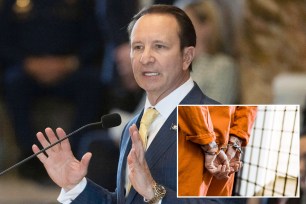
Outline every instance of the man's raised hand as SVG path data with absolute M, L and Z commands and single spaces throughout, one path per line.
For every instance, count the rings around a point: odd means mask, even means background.
M 87 153 L 82 157 L 81 162 L 77 160 L 72 153 L 69 141 L 67 139 L 45 151 L 45 154 L 41 153 L 42 154 L 37 155 L 38 159 L 42 162 L 50 177 L 57 185 L 63 188 L 67 191 L 71 190 L 74 187 L 84 178 L 87 173 L 88 166 L 92 155 L 91 153 Z M 50 128 L 45 128 L 45 135 L 41 132 L 37 132 L 37 137 L 39 141 L 43 148 L 45 148 L 66 136 L 66 134 L 62 128 L 57 128 L 56 133 Z M 32 149 L 35 154 L 40 151 L 37 145 L 33 144 Z

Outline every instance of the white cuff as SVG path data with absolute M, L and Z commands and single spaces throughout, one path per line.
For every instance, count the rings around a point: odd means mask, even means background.
M 162 199 L 158 201 L 158 204 L 161 204 L 162 203 Z M 146 202 L 147 204 L 148 200 L 147 200 L 143 197 L 144 202 Z
M 63 204 L 70 204 L 85 188 L 87 184 L 87 181 L 85 177 L 84 177 L 79 184 L 78 184 L 72 189 L 66 192 L 62 187 L 60 194 L 57 199 L 58 201 L 59 202 Z

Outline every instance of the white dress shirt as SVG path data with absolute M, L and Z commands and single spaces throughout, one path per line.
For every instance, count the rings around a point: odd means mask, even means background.
M 146 100 L 146 104 L 145 102 L 144 112 L 147 108 L 151 107 L 155 108 L 159 113 L 158 117 L 157 117 L 151 125 L 148 131 L 148 140 L 147 147 L 148 149 L 150 145 L 160 129 L 172 112 L 180 103 L 189 92 L 190 92 L 194 85 L 194 83 L 191 77 L 190 77 L 186 82 L 176 89 L 163 99 L 154 106 L 151 105 L 147 97 Z M 67 192 L 62 188 L 59 196 L 57 200 L 61 203 L 66 204 L 70 204 L 85 188 L 87 184 L 87 181 L 84 177 L 79 184 L 74 187 L 74 188 Z M 125 179 L 128 179 L 127 175 Z

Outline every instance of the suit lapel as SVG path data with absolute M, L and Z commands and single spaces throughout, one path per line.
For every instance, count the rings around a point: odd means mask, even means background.
M 180 103 L 181 104 L 203 104 L 203 100 L 204 101 L 206 97 L 202 92 L 196 83 L 194 81 L 194 87 L 192 89 Z
M 171 145 L 175 145 L 176 143 L 176 139 L 177 133 L 176 129 L 172 129 L 171 127 L 177 123 L 177 113 L 176 108 L 170 115 L 169 117 L 160 129 L 156 136 L 149 147 L 145 155 L 148 166 L 151 169 L 154 165 L 169 148 Z
M 125 203 L 125 187 L 126 175 L 127 157 L 130 151 L 132 144 L 129 133 L 129 128 L 132 124 L 136 123 L 137 127 L 139 127 L 140 119 L 143 113 L 143 110 L 140 114 L 133 119 L 126 125 L 124 133 L 122 140 L 120 151 L 120 156 L 118 164 L 118 168 L 117 181 L 118 193 L 117 195 L 118 203 Z M 131 191 L 129 194 L 131 193 L 133 189 L 131 189 Z
M 118 203 L 125 203 L 125 178 L 126 160 L 126 155 L 125 157 L 128 147 L 129 149 L 129 140 L 127 137 L 126 139 L 122 141 L 121 147 L 121 151 L 122 151 L 120 155 L 118 164 L 117 183 L 117 195 Z M 125 127 L 128 128 L 128 127 L 129 126 Z

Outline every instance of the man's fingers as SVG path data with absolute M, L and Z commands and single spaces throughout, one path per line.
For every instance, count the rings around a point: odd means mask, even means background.
M 45 131 L 46 134 L 50 143 L 51 144 L 52 144 L 58 141 L 58 139 L 54 132 L 51 128 L 46 128 Z M 58 151 L 60 149 L 60 145 L 56 145 L 51 148 L 53 151 Z
M 218 179 L 225 179 L 229 178 L 229 174 L 230 172 L 226 165 L 218 165 L 217 167 L 214 165 L 207 165 L 206 167 L 209 172 L 215 177 Z
M 206 169 L 212 174 L 215 174 L 218 170 L 214 162 L 215 162 L 216 156 L 217 155 L 213 155 L 205 154 L 205 164 L 204 164 Z
M 128 155 L 127 160 L 128 165 L 130 165 L 134 163 L 135 163 L 136 159 L 136 157 L 135 148 L 131 148 L 131 149 Z
M 137 128 L 135 124 L 134 124 L 130 127 L 129 131 L 130 129 L 131 140 L 132 138 L 132 143 L 136 145 L 141 145 L 139 144 L 143 145 L 141 139 Z
M 230 170 L 229 167 L 228 169 L 226 165 L 222 165 L 221 171 L 220 171 L 219 175 L 220 179 L 228 179 L 229 177 Z
M 212 175 L 218 179 L 225 179 L 229 178 L 230 168 L 227 156 L 224 151 L 220 151 L 218 155 L 217 156 L 216 160 L 221 164 L 216 167 L 217 168 L 214 174 Z
M 42 146 L 44 148 L 48 147 L 50 144 L 48 140 L 46 138 L 42 132 L 38 132 L 36 135 L 38 140 Z M 49 149 L 45 151 L 47 152 L 45 153 L 49 154 L 51 150 Z
M 45 154 L 41 153 L 42 154 L 38 154 L 37 157 L 42 163 L 46 163 L 45 162 L 47 158 Z M 35 154 L 39 152 L 40 150 L 37 145 L 33 144 L 35 145 L 32 145 L 32 149 Z
M 141 139 L 137 128 L 135 124 L 133 124 L 130 128 L 130 133 L 132 141 L 132 146 L 135 150 L 136 155 L 139 161 L 143 161 L 144 157 L 144 150 L 145 152 L 144 148 L 143 143 Z
M 140 138 L 138 131 L 134 131 L 131 135 L 131 137 L 133 145 L 135 145 L 137 147 L 142 147 L 143 150 L 143 144 L 141 139 Z
M 129 172 L 129 175 L 128 176 L 132 185 L 134 186 L 134 178 L 137 173 L 137 169 L 141 168 L 140 167 L 140 164 L 138 158 L 137 160 L 137 155 L 135 151 L 135 147 L 134 149 L 133 147 L 129 153 L 127 160 Z
M 222 179 L 228 179 L 229 177 L 229 173 L 225 172 L 217 172 L 214 176 L 215 178 L 216 176 L 216 178 L 221 180 Z
M 133 147 L 129 153 L 127 160 L 128 166 L 129 171 L 128 176 L 132 186 L 134 186 L 134 177 L 136 176 L 137 172 L 137 168 L 139 163 L 138 162 L 137 156 L 135 151 L 135 147 L 134 149 Z
M 134 131 L 138 131 L 138 129 L 136 125 L 134 123 L 131 127 L 130 125 L 129 132 L 131 136 Z
M 221 150 L 218 155 L 218 158 L 224 166 L 225 164 L 228 169 L 229 169 L 230 164 L 227 156 L 224 151 Z
M 36 134 L 37 138 L 42 146 L 44 148 L 45 148 L 51 144 L 47 141 L 47 140 L 42 132 L 39 132 Z
M 71 147 L 68 139 L 63 140 L 60 144 L 62 145 L 60 145 L 61 147 L 64 151 L 71 151 Z M 65 131 L 61 128 L 57 128 L 56 130 L 57 136 L 58 134 L 59 139 L 62 139 L 67 136 L 66 135 Z
M 227 166 L 226 165 L 222 165 L 221 168 L 221 172 L 226 172 Z
M 51 144 L 56 142 L 57 140 L 58 142 L 58 138 L 52 129 L 48 127 L 48 128 L 45 129 L 45 131 L 47 135 L 48 139 Z
M 231 161 L 230 165 L 231 171 L 230 175 L 231 174 L 237 172 L 242 168 L 243 163 L 240 161 Z
M 208 171 L 212 174 L 214 174 L 220 170 L 211 162 L 207 162 L 209 163 L 205 162 L 205 166 Z

